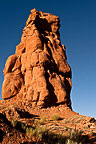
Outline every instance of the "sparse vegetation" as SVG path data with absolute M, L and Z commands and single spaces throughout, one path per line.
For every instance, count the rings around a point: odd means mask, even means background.
M 25 123 L 21 123 L 21 130 L 22 128 L 25 132 L 27 127 Z
M 43 122 L 47 122 L 48 121 L 47 117 L 44 116 L 40 118 L 40 120 L 43 124 Z
M 36 119 L 34 119 L 34 123 L 35 127 L 37 125 L 44 125 L 44 123 L 48 121 L 46 117 L 41 117 L 40 120 Z
M 55 121 L 60 120 L 60 117 L 57 115 L 52 115 L 52 120 Z
M 34 127 L 30 127 L 28 128 L 27 126 L 26 131 L 26 135 L 29 137 L 34 137 L 36 143 L 38 142 L 36 141 L 41 141 L 43 137 L 43 135 L 46 131 L 45 127 L 42 127 L 38 126 L 36 127 L 32 128 Z
M 70 130 L 70 128 L 68 134 L 68 138 L 66 142 L 66 144 L 79 144 L 77 143 L 81 144 L 84 143 L 85 139 L 86 138 L 82 135 L 83 133 L 83 131 L 80 131 L 75 128 L 75 129 Z
M 46 120 L 45 116 L 44 118 L 39 119 L 41 120 L 35 119 L 34 118 L 33 125 L 31 126 L 29 126 L 22 122 L 12 121 L 11 120 L 11 125 L 15 128 L 19 126 L 19 129 L 22 130 L 23 130 L 23 131 L 26 135 L 27 136 L 30 138 L 34 137 L 34 142 L 39 143 L 37 144 L 41 143 L 40 144 L 42 143 L 47 144 L 85 144 L 86 142 L 86 140 L 84 136 L 82 135 L 83 133 L 82 131 L 78 131 L 75 127 L 75 129 L 71 129 L 67 127 L 66 127 L 68 132 L 68 136 L 57 134 L 54 133 L 48 130 L 43 126 L 42 125 L 40 122 L 40 120 L 45 121 L 46 121 Z M 53 115 L 54 116 L 53 119 L 55 120 L 59 120 L 60 116 L 59 118 L 56 114 L 55 116 Z
M 16 127 L 17 123 L 17 121 L 12 120 L 11 123 L 12 126 L 15 127 Z
M 31 137 L 32 135 L 33 137 L 33 128 L 32 127 L 28 128 L 27 126 L 26 131 L 26 135 Z
M 38 125 L 42 125 L 43 123 L 43 122 L 37 119 L 35 119 L 33 125 L 34 123 L 34 126 Z

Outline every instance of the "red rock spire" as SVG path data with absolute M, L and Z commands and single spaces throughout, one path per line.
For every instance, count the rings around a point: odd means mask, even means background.
M 51 14 L 42 12 L 40 11 L 36 11 L 36 9 L 32 9 L 30 14 L 25 27 L 22 35 L 20 44 L 16 47 L 16 53 L 8 58 L 4 69 L 4 80 L 2 88 L 2 98 L 5 99 L 10 99 L 13 97 L 21 96 L 22 94 L 22 102 L 24 98 L 25 99 L 31 102 L 32 102 L 32 106 L 36 106 L 36 105 L 48 107 L 47 106 L 57 105 L 60 104 L 64 104 L 70 107 L 71 107 L 70 95 L 71 85 L 72 87 L 71 80 L 71 70 L 69 64 L 68 66 L 65 50 L 64 45 L 61 45 L 59 31 L 60 23 L 59 17 Z

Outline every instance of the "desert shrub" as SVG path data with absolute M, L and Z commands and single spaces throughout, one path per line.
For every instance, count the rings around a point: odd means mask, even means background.
M 22 122 L 20 125 L 21 129 L 23 129 L 25 132 L 27 127 L 26 124 Z
M 39 119 L 44 122 L 48 121 L 47 117 L 44 116 Z
M 16 127 L 17 123 L 17 121 L 12 120 L 11 123 L 12 126 L 15 127 Z
M 73 130 L 69 129 L 68 136 L 68 138 L 66 142 L 66 144 L 79 144 L 77 143 L 81 144 L 85 142 L 86 140 L 84 136 L 82 135 L 83 133 L 83 131 L 80 131 L 75 128 L 76 129 L 71 129 Z
M 34 121 L 34 126 L 41 125 L 43 125 L 47 120 L 47 118 L 45 117 L 41 117 L 40 120 L 36 119 Z
M 66 140 L 66 144 L 79 144 L 77 142 L 72 141 L 74 140 L 68 139 Z M 83 143 L 79 143 L 80 144 L 81 144 Z
M 56 121 L 61 119 L 60 118 L 58 115 L 57 115 L 52 115 L 52 120 Z
M 35 139 L 36 144 L 38 140 L 38 142 L 41 141 L 42 141 L 43 135 L 44 134 L 46 130 L 45 131 L 45 127 L 40 127 L 38 126 L 34 128 L 30 127 L 28 128 L 27 126 L 26 131 L 26 135 L 30 137 L 34 137 Z
M 50 144 L 65 144 L 66 140 L 66 136 L 58 134 L 56 134 L 47 130 L 44 134 L 43 132 L 42 141 L 43 143 Z
M 41 116 L 39 123 L 40 121 L 41 126 L 42 125 L 46 122 L 48 121 L 47 117 L 43 116 L 42 118 Z
M 26 130 L 26 135 L 32 137 L 30 136 L 34 136 L 33 129 L 32 127 L 27 127 Z
M 36 126 L 37 126 L 41 124 L 40 120 L 36 119 L 35 118 L 33 125 Z
M 11 125 L 22 132 L 26 132 L 26 128 L 28 127 L 25 123 L 12 120 L 11 123 Z

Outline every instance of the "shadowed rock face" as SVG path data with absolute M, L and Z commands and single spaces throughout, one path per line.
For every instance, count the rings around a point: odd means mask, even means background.
M 30 14 L 25 27 L 22 35 L 20 44 L 16 47 L 16 51 L 14 55 L 10 56 L 7 60 L 4 70 L 4 80 L 2 88 L 2 98 L 6 100 L 6 99 L 10 99 L 17 96 L 22 95 L 22 102 L 24 98 L 25 99 L 32 102 L 32 106 L 45 106 L 45 107 L 54 105 L 63 104 L 67 105 L 67 106 L 71 107 L 70 95 L 71 85 L 72 87 L 71 80 L 71 70 L 69 64 L 68 66 L 64 45 L 61 45 L 60 38 L 59 29 L 60 25 L 59 23 L 59 19 L 57 16 L 47 13 L 36 11 L 36 9 L 32 9 Z

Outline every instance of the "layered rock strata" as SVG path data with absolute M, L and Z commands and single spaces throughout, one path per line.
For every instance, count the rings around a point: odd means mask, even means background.
M 2 97 L 4 100 L 21 95 L 22 95 L 22 102 L 24 98 L 25 99 L 31 102 L 32 102 L 32 106 L 36 106 L 36 105 L 45 107 L 50 106 L 62 104 L 64 104 L 70 107 L 71 107 L 70 95 L 71 85 L 72 87 L 71 80 L 71 71 L 70 67 L 67 62 L 67 59 L 64 45 L 61 45 L 59 32 L 60 22 L 59 17 L 56 16 L 51 14 L 42 12 L 40 11 L 36 11 L 36 9 L 32 9 L 28 19 L 26 22 L 26 25 L 23 31 L 20 44 L 16 47 L 16 51 L 14 55 L 10 56 L 7 60 L 4 70 L 4 80 L 2 88 Z

